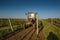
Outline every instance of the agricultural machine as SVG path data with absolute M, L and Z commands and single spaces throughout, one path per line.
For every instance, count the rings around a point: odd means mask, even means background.
M 24 25 L 24 27 L 25 29 L 29 27 L 30 27 L 34 26 L 32 27 L 36 28 L 36 22 L 37 18 L 36 20 L 37 15 L 36 14 L 38 13 L 33 12 L 29 12 L 25 15 L 27 15 L 27 21 Z

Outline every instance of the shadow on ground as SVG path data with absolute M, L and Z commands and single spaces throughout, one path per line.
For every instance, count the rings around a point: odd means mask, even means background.
M 59 40 L 59 39 L 56 34 L 55 34 L 52 32 L 50 32 L 47 38 L 47 40 Z

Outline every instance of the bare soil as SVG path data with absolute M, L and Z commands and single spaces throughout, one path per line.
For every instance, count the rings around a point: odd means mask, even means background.
M 29 28 L 17 31 L 13 34 L 14 33 L 10 34 L 2 39 L 0 40 L 37 40 L 37 37 L 36 31 L 33 27 L 29 27 Z M 38 33 L 39 39 L 38 40 L 43 40 L 43 35 L 42 31 L 39 31 L 39 35 Z

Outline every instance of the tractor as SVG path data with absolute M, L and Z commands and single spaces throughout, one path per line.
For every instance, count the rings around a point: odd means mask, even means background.
M 25 24 L 24 22 L 24 27 L 25 29 L 29 27 L 35 26 L 36 22 L 36 13 L 32 12 L 27 12 L 29 13 L 25 15 L 27 15 L 27 20 Z

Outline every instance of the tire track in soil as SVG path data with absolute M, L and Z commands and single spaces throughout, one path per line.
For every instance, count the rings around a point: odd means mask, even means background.
M 36 29 L 35 31 L 32 36 L 31 36 L 29 40 L 36 40 L 37 36 L 36 33 Z
M 28 37 L 28 35 L 33 29 L 34 28 L 31 29 L 26 31 L 25 34 L 24 33 L 20 39 L 21 40 L 23 40 L 27 35 Z
M 22 39 L 25 40 L 29 40 L 29 39 L 33 34 L 35 31 L 36 30 L 32 30 L 25 38 Z
M 23 35 L 28 31 L 26 30 L 31 30 L 33 28 L 32 27 L 28 28 L 20 32 L 15 35 L 14 35 L 11 37 L 6 39 L 9 40 L 20 40 L 20 39 L 22 36 Z

